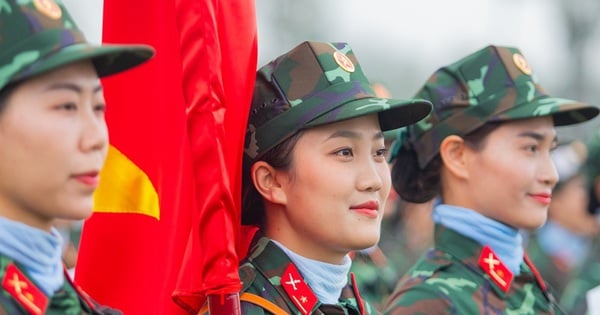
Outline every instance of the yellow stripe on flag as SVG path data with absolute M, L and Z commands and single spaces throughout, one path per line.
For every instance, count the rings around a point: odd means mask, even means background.
M 94 195 L 94 212 L 109 213 L 134 213 L 147 215 L 160 220 L 160 211 L 158 197 L 157 193 L 152 183 L 143 170 L 130 160 L 116 148 L 110 145 L 106 162 L 100 174 L 100 183 Z

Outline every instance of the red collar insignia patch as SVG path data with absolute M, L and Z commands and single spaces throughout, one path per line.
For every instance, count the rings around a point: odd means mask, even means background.
M 293 263 L 290 263 L 285 270 L 281 278 L 281 285 L 296 306 L 301 312 L 303 314 L 310 314 L 313 308 L 317 303 L 318 299 L 314 293 L 306 283 Z
M 509 289 L 513 279 L 513 274 L 504 264 L 491 249 L 488 245 L 484 246 L 478 261 L 479 266 L 488 274 L 494 283 L 495 283 L 506 293 Z
M 2 287 L 21 305 L 31 314 L 40 315 L 45 314 L 48 303 L 48 299 L 41 290 L 34 285 L 12 262 L 7 266 L 5 275 L 3 280 Z

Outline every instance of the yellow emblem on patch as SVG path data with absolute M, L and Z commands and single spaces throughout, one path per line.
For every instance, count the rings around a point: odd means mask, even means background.
M 354 72 L 355 71 L 355 67 L 351 60 L 344 54 L 338 51 L 335 51 L 333 55 L 335 62 L 344 70 L 350 73 Z
M 60 19 L 62 16 L 62 11 L 61 9 L 55 1 L 51 0 L 34 0 L 33 2 L 36 9 L 43 14 L 53 19 Z
M 513 56 L 513 61 L 518 69 L 522 71 L 523 73 L 527 75 L 531 75 L 532 71 L 524 56 L 516 52 Z

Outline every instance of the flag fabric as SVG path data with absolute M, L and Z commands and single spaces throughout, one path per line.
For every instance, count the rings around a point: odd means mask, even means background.
M 158 52 L 153 60 L 140 68 L 103 80 L 108 108 L 107 114 L 111 143 L 108 157 L 95 198 L 94 214 L 84 225 L 76 272 L 76 281 L 99 302 L 121 309 L 127 314 L 177 314 L 197 311 L 209 296 L 236 295 L 241 287 L 237 272 L 239 259 L 245 254 L 248 237 L 240 236 L 241 162 L 245 129 L 256 68 L 256 20 L 253 0 L 210 0 L 204 1 L 182 0 L 167 1 L 159 0 L 104 0 L 103 42 L 138 42 L 152 45 Z
M 100 185 L 95 195 L 94 213 L 84 224 L 79 255 L 75 271 L 77 283 L 99 302 L 122 310 L 126 314 L 180 314 L 185 313 L 171 299 L 184 253 L 193 215 L 193 186 L 191 153 L 187 133 L 186 105 L 182 90 L 182 75 L 181 56 L 174 2 L 158 0 L 104 0 L 103 41 L 109 43 L 143 43 L 151 45 L 156 49 L 156 56 L 148 63 L 130 71 L 103 80 L 111 145 L 106 163 L 101 173 Z
M 241 286 L 238 274 L 238 259 L 244 256 L 249 238 L 240 228 L 242 150 L 248 113 L 253 90 L 257 59 L 257 38 L 254 0 L 240 0 L 236 1 L 218 0 L 196 1 L 178 0 L 177 5 L 177 15 L 182 38 L 183 62 L 183 85 L 188 107 L 188 127 L 193 159 L 196 192 L 197 210 L 189 240 L 184 263 L 173 299 L 191 313 L 196 313 L 205 302 L 208 296 L 223 296 L 238 292 Z M 203 138 L 207 135 L 215 141 L 210 142 Z M 215 311 L 211 304 L 211 314 Z

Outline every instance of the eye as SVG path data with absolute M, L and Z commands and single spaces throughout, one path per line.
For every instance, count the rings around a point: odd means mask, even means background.
M 375 156 L 376 157 L 385 157 L 389 150 L 386 148 L 382 149 L 380 149 L 376 151 Z
M 73 111 L 77 110 L 77 105 L 73 103 L 66 103 L 57 106 L 57 109 L 69 111 Z
M 94 111 L 96 112 L 105 113 L 106 111 L 106 104 L 102 103 L 98 104 L 94 106 Z
M 335 155 L 345 157 L 351 157 L 353 156 L 353 152 L 352 149 L 348 148 L 344 148 L 334 152 Z
M 536 143 L 536 145 L 530 145 L 526 146 L 526 150 L 530 152 L 535 153 L 539 151 L 539 147 Z

